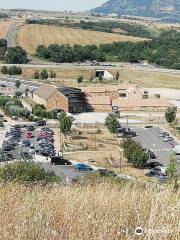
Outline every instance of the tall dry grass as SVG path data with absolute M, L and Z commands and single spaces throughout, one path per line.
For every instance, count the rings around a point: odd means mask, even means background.
M 7 240 L 62 240 L 113 240 L 120 239 L 124 240 L 128 239 L 167 240 L 180 240 L 180 210 L 179 193 L 174 193 L 168 189 L 160 191 L 138 187 L 133 187 L 129 185 L 119 186 L 105 182 L 93 185 L 89 184 L 64 187 L 58 186 L 54 186 L 43 188 L 36 186 L 32 188 L 18 185 L 1 185 L 0 190 L 0 240 Z M 137 237 L 134 233 L 135 228 L 141 226 L 144 230 L 143 236 Z

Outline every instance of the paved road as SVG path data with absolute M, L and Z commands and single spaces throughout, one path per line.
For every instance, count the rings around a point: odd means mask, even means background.
M 84 176 L 88 173 L 90 172 L 79 172 L 74 169 L 73 166 L 63 166 L 53 165 L 49 163 L 39 163 L 41 167 L 42 166 L 47 172 L 47 170 L 52 171 L 58 176 L 62 177 L 62 176 L 67 178 L 69 180 L 67 181 L 71 181 L 74 178 Z
M 8 29 L 7 38 L 7 47 L 9 48 L 14 47 L 14 40 L 17 29 L 17 24 L 16 23 L 12 23 L 12 26 L 11 24 L 9 31 Z
M 136 128 L 132 128 L 136 131 L 137 135 L 136 139 L 142 146 L 144 148 L 151 150 L 157 155 L 157 159 L 154 161 L 158 161 L 161 163 L 166 167 L 168 166 L 169 160 L 170 155 L 173 153 L 171 144 L 169 143 L 171 142 L 164 142 L 159 136 L 159 134 L 162 130 L 159 128 L 155 127 L 151 129 L 149 129 L 134 127 Z M 177 167 L 180 173 L 180 156 L 177 156 Z M 178 145 L 176 144 L 178 143 L 174 142 L 175 145 Z
M 121 116 L 120 121 L 119 119 L 120 124 L 127 124 L 128 121 L 128 124 L 139 124 L 137 123 L 151 124 L 151 121 L 147 120 L 138 120 L 135 118 L 140 117 L 145 117 L 149 119 L 153 117 L 159 117 L 159 121 L 155 123 L 153 120 L 153 124 L 158 124 L 162 123 L 163 124 L 166 122 L 164 118 L 164 113 L 158 113 L 148 112 L 150 113 L 144 112 L 132 112 L 124 113 L 122 111 Z M 76 115 L 73 116 L 75 120 L 74 124 L 104 124 L 105 122 L 105 120 L 108 115 L 108 113 L 95 112 L 92 112 L 88 113 L 83 113 Z M 179 114 L 178 112 L 177 117 L 180 117 L 180 113 Z M 131 118 L 131 119 L 128 118 L 132 117 Z
M 124 67 L 130 70 L 141 71 L 153 72 L 168 73 L 179 75 L 180 75 L 180 70 L 168 69 L 158 68 L 151 66 L 144 66 L 140 64 L 119 63 L 113 63 L 113 66 L 102 66 L 103 64 L 103 62 L 101 66 L 91 66 L 86 64 L 84 65 L 78 65 L 71 63 L 43 63 L 41 64 L 37 63 L 31 64 L 17 64 L 15 65 L 20 66 L 24 68 L 63 68 L 71 69 L 69 68 L 84 69 L 90 69 L 94 70 L 98 68 L 109 69 L 115 69 L 120 70 L 121 67 L 123 69 Z M 3 65 L 10 66 L 15 64 L 0 64 L 0 66 Z M 13 30 L 14 32 L 15 34 L 15 30 Z M 12 39 L 12 37 L 9 38 Z M 104 64 L 106 64 L 105 62 Z

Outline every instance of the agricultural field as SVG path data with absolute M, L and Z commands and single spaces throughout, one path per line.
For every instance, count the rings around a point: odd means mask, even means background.
M 7 34 L 8 31 L 12 23 L 12 21 L 10 20 L 0 20 L 0 39 L 5 38 L 6 38 Z
M 45 25 L 41 25 L 35 24 L 37 25 L 26 25 L 22 26 L 18 32 L 16 42 L 17 40 L 17 44 L 21 46 L 25 49 L 26 49 L 28 53 L 33 54 L 34 54 L 37 46 L 42 44 L 46 46 L 50 44 L 68 44 L 72 45 L 76 44 L 83 45 L 94 44 L 98 45 L 102 43 L 109 43 L 117 41 L 131 41 L 135 42 L 137 41 L 144 40 L 143 38 L 139 38 L 130 36 L 125 36 L 116 34 L 93 31 L 76 29 L 62 27 L 58 27 Z

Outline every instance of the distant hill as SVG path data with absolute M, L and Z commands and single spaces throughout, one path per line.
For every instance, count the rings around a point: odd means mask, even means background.
M 161 18 L 168 21 L 179 21 L 180 23 L 180 0 L 109 0 L 101 6 L 96 8 L 97 9 L 93 9 L 93 12 L 98 13 L 107 14 L 112 13 L 116 13 L 119 15 L 128 15 L 139 16 L 150 17 Z

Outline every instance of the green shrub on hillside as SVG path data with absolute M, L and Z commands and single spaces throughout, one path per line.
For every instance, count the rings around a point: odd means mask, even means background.
M 0 168 L 0 180 L 4 182 L 24 183 L 41 183 L 45 184 L 52 183 L 58 183 L 62 180 L 60 179 L 62 178 L 55 176 L 54 172 L 48 171 L 46 171 L 38 165 L 33 163 L 20 162 L 16 162 L 18 163 L 7 164 Z

